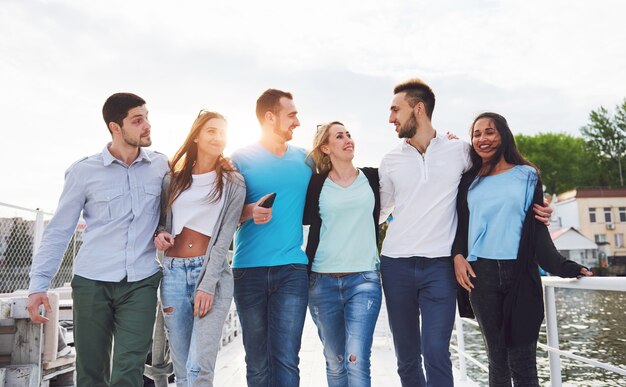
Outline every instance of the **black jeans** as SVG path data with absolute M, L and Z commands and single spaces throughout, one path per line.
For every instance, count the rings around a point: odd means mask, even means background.
M 500 338 L 500 331 L 503 319 L 503 309 L 504 299 L 510 288 L 513 281 L 516 260 L 505 260 L 483 259 L 479 258 L 477 261 L 470 263 L 477 277 L 473 280 L 475 287 L 470 294 L 470 301 L 481 330 L 486 347 L 489 361 L 489 387 L 511 386 L 511 378 L 516 386 L 539 386 L 537 374 L 536 359 L 537 342 L 521 346 L 507 348 Z

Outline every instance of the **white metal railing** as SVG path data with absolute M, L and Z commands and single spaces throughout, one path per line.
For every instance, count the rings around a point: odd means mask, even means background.
M 573 353 L 559 349 L 559 339 L 557 323 L 557 316 L 555 296 L 554 288 L 569 288 L 589 290 L 626 291 L 626 278 L 622 277 L 601 277 L 591 278 L 587 277 L 579 279 L 566 279 L 555 277 L 542 277 L 542 281 L 544 286 L 544 300 L 546 312 L 546 323 L 547 345 L 539 343 L 539 347 L 549 351 L 550 375 L 551 385 L 555 387 L 560 387 L 562 384 L 560 356 L 564 356 L 581 362 L 626 376 L 626 369 L 621 368 L 589 358 L 573 354 Z
M 554 288 L 568 288 L 586 290 L 600 290 L 626 292 L 626 277 L 587 277 L 579 279 L 568 279 L 556 277 L 541 277 L 544 288 L 544 299 L 546 314 L 546 324 L 547 344 L 538 343 L 539 347 L 549 352 L 549 358 L 551 387 L 562 387 L 560 356 L 572 359 L 622 375 L 626 376 L 626 369 L 559 349 L 559 339 L 557 323 L 557 316 L 555 294 Z M 455 324 L 456 324 L 457 345 L 450 345 L 459 355 L 459 370 L 462 380 L 467 380 L 467 364 L 468 360 L 479 367 L 482 371 L 488 372 L 488 368 L 478 360 L 465 351 L 465 347 L 463 323 L 478 326 L 477 322 L 471 319 L 461 318 L 457 313 Z

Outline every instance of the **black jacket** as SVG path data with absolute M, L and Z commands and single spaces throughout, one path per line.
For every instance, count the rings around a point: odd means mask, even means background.
M 303 224 L 310 225 L 306 250 L 309 262 L 309 269 L 310 269 L 319 244 L 320 233 L 322 221 L 319 212 L 319 200 L 323 185 L 329 174 L 314 174 L 311 178 L 307 190 L 306 201 L 303 219 Z M 379 232 L 379 220 L 380 206 L 379 181 L 378 168 L 365 167 L 360 169 L 364 174 L 367 179 L 374 194 L 375 202 L 373 212 L 373 219 L 375 227 L 376 239 L 378 242 Z
M 560 255 L 553 243 L 548 230 L 544 224 L 534 218 L 534 212 L 531 205 L 524 218 L 516 264 L 516 274 L 513 284 L 505 297 L 503 309 L 504 315 L 503 324 L 501 328 L 501 339 L 509 347 L 532 343 L 538 340 L 539 330 L 544 317 L 542 286 L 538 268 L 538 264 L 549 273 L 562 277 L 579 277 L 582 266 Z M 467 173 L 462 177 L 457 198 L 457 205 L 458 223 L 456 236 L 452 249 L 452 256 L 460 254 L 467 258 L 469 211 L 467 200 L 468 189 L 475 177 Z M 543 204 L 542 180 L 538 179 L 533 196 L 533 203 Z M 469 299 L 459 298 L 459 311 L 467 311 L 468 305 L 463 304 Z

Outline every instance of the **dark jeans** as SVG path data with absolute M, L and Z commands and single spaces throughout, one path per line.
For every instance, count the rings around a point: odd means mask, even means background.
M 74 338 L 77 355 L 76 361 L 77 385 L 94 387 L 113 386 L 143 386 L 143 378 L 144 364 L 152 342 L 153 328 L 156 314 L 157 292 L 162 275 L 160 271 L 144 280 L 133 282 L 108 282 L 91 280 L 75 275 L 71 281 L 73 302 Z M 111 361 L 112 346 L 114 347 Z
M 299 385 L 299 353 L 308 300 L 308 277 L 306 264 L 290 264 L 281 266 L 265 267 L 239 268 L 232 269 L 235 282 L 234 297 L 242 329 L 243 341 L 246 354 L 247 382 L 249 387 L 295 387 Z
M 539 386 L 537 374 L 536 359 L 536 342 L 521 346 L 507 348 L 500 340 L 500 334 L 503 318 L 503 309 L 504 299 L 510 288 L 514 278 L 515 260 L 505 260 L 483 259 L 479 258 L 477 261 L 470 263 L 477 277 L 472 280 L 475 286 L 470 295 L 470 299 L 475 315 L 480 327 L 487 350 L 489 361 L 489 387 L 511 386 L 511 377 L 515 386 Z
M 382 256 L 380 266 L 390 326 L 393 336 L 399 374 L 403 387 L 420 387 L 424 386 L 453 387 L 452 365 L 450 358 L 449 345 L 455 317 L 457 286 L 454 271 L 453 263 L 450 257 L 434 258 L 417 257 L 401 258 L 391 258 Z M 425 377 L 422 366 L 422 354 L 424 359 Z

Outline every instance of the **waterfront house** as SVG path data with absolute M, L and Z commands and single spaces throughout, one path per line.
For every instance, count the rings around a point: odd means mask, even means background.
M 555 230 L 550 232 L 551 237 L 558 251 L 564 256 L 586 267 L 590 268 L 599 266 L 598 257 L 598 247 L 594 241 L 586 237 L 573 227 L 568 227 Z
M 564 228 L 573 227 L 586 237 L 594 241 L 598 246 L 598 257 L 602 266 L 616 257 L 626 257 L 626 249 L 624 237 L 626 233 L 626 188 L 605 188 L 579 188 L 559 194 L 553 204 L 558 226 Z

